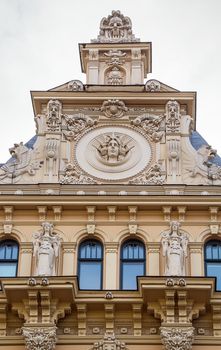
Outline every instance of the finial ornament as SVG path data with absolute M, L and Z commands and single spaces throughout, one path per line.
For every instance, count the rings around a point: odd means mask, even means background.
M 108 42 L 138 42 L 141 40 L 136 38 L 132 32 L 132 23 L 130 18 L 129 17 L 125 17 L 120 11 L 112 11 L 111 15 L 102 19 L 100 23 L 100 32 L 97 38 L 97 39 L 92 40 L 91 42 L 99 42 L 103 43 Z

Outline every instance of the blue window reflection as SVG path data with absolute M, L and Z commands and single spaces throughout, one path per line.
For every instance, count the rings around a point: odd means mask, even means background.
M 0 242 L 0 277 L 14 277 L 17 275 L 18 257 L 19 248 L 17 242 L 12 240 L 8 240 Z
M 95 240 L 91 240 L 89 241 L 85 241 L 81 244 L 79 248 L 78 261 L 78 269 L 79 283 L 80 289 L 97 290 L 102 289 L 102 282 L 103 248 L 101 243 Z
M 122 246 L 121 251 L 121 289 L 127 290 L 136 289 L 137 287 L 137 281 L 136 277 L 138 276 L 145 275 L 145 250 L 144 245 L 142 242 L 135 240 L 130 240 L 125 242 Z
M 217 290 L 221 291 L 221 241 L 217 240 L 212 240 L 208 242 L 207 243 L 205 247 L 205 268 L 206 276 L 212 277 L 216 277 L 217 279 L 217 284 L 216 286 Z

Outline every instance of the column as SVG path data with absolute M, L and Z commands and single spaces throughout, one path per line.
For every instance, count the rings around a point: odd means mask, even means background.
M 63 258 L 62 265 L 62 275 L 75 275 L 77 270 L 75 267 L 75 261 L 76 247 L 76 243 L 63 243 L 62 246 L 62 254 Z
M 18 272 L 18 276 L 30 276 L 32 273 L 31 269 L 32 265 L 32 264 L 33 244 L 30 242 L 20 243 L 20 252 L 19 261 Z
M 104 275 L 104 289 L 117 289 L 117 281 L 118 261 L 118 243 L 106 243 L 105 246 L 105 256 Z
M 202 247 L 202 243 L 191 243 L 189 244 L 190 260 L 190 275 L 193 276 L 203 276 L 203 264 Z
M 148 243 L 147 246 L 148 259 L 147 264 L 147 274 L 151 276 L 159 276 L 160 274 L 160 267 L 159 263 L 160 257 L 160 243 L 156 243 Z

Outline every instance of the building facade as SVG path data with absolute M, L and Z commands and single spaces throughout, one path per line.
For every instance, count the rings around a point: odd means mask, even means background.
M 1 279 L 0 302 L 0 347 L 9 350 L 53 350 L 124 350 L 158 350 L 221 349 L 221 242 L 220 237 L 221 159 L 196 130 L 196 93 L 182 92 L 154 79 L 144 82 L 151 70 L 152 47 L 150 42 L 140 42 L 133 33 L 131 19 L 114 10 L 108 17 L 102 19 L 97 39 L 79 46 L 82 70 L 86 75 L 86 85 L 76 79 L 48 91 L 31 91 L 37 134 L 27 143 L 15 144 L 9 151 L 12 158 L 0 167 L 0 273 Z

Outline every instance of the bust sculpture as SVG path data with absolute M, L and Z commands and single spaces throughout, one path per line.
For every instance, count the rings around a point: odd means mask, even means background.
M 187 256 L 187 251 L 188 239 L 185 234 L 181 233 L 179 227 L 180 227 L 180 223 L 176 221 L 172 221 L 170 227 L 170 232 L 163 233 L 162 243 L 163 255 L 166 259 L 165 260 L 165 276 L 185 276 L 185 259 Z
M 33 254 L 36 259 L 36 269 L 35 274 L 38 276 L 54 276 L 56 273 L 56 261 L 58 257 L 59 253 L 60 241 L 60 237 L 53 232 L 53 224 L 48 222 L 44 222 L 41 226 L 42 226 L 42 232 L 34 234 L 34 243 L 33 241 L 34 249 L 34 254 Z

